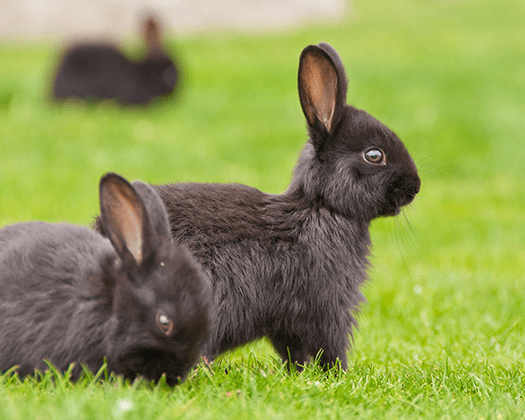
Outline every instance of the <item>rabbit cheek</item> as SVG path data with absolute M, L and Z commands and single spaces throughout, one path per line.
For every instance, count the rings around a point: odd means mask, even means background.
M 162 79 L 165 86 L 168 90 L 169 91 L 173 90 L 174 87 L 177 79 L 177 73 L 175 67 L 172 65 L 167 67 L 163 70 Z
M 114 313 L 120 317 L 127 312 L 129 308 L 136 306 L 133 297 L 129 292 L 129 285 L 125 284 L 128 282 L 123 283 L 122 281 L 118 281 L 115 286 L 113 298 L 113 309 Z

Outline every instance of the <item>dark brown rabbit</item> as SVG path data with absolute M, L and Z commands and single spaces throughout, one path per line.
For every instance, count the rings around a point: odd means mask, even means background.
M 300 156 L 289 188 L 281 195 L 271 195 L 247 186 L 235 184 L 169 184 L 155 187 L 168 209 L 173 238 L 189 248 L 211 278 L 213 286 L 213 301 L 216 317 L 211 336 L 204 348 L 204 354 L 209 358 L 263 336 L 269 338 L 283 359 L 301 364 L 321 352 L 320 363 L 325 366 L 334 365 L 338 359 L 345 369 L 352 328 L 357 324 L 353 315 L 364 298 L 360 289 L 367 276 L 370 241 L 369 228 L 371 220 L 377 217 L 395 215 L 414 199 L 420 188 L 420 180 L 413 160 L 396 134 L 367 113 L 346 104 L 347 81 L 342 63 L 336 51 L 327 43 L 305 47 L 300 58 L 298 84 L 300 102 L 307 121 L 310 138 Z M 106 228 L 100 218 L 96 225 L 101 231 Z
M 150 17 L 146 21 L 144 27 L 144 34 L 147 51 L 146 57 L 140 61 L 131 61 L 113 45 L 99 43 L 74 45 L 65 52 L 58 67 L 53 84 L 53 95 L 56 99 L 79 98 L 88 100 L 113 99 L 123 103 L 134 104 L 147 104 L 154 98 L 172 93 L 176 86 L 179 79 L 179 71 L 172 59 L 168 57 L 162 45 L 159 26 L 155 19 Z
M 108 369 L 132 379 L 139 375 L 157 381 L 164 373 L 168 384 L 174 385 L 183 380 L 199 356 L 201 348 L 208 336 L 211 319 L 211 285 L 200 267 L 186 250 L 175 244 L 171 236 L 165 208 L 157 193 L 149 186 L 140 182 L 129 183 L 116 174 L 108 174 L 100 180 L 101 215 L 109 240 L 88 228 L 66 224 L 51 224 L 40 222 L 19 223 L 0 229 L 0 373 L 16 365 L 21 377 L 47 368 L 45 360 L 52 362 L 58 369 L 65 371 L 71 363 L 75 363 L 72 373 L 74 379 L 79 378 L 82 363 L 95 372 L 103 365 L 103 358 L 107 357 Z

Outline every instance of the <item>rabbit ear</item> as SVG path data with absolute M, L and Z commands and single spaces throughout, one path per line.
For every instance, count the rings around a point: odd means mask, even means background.
M 147 213 L 151 230 L 149 243 L 147 244 L 148 252 L 152 252 L 162 246 L 167 244 L 171 244 L 173 240 L 167 211 L 165 206 L 158 193 L 149 185 L 140 181 L 134 181 L 131 185 L 140 196 Z
M 159 25 L 154 17 L 150 16 L 146 21 L 144 25 L 144 35 L 146 43 L 148 55 L 157 52 L 162 51 L 162 48 L 160 36 L 160 30 Z
M 143 252 L 145 240 L 149 241 L 148 233 L 150 229 L 146 210 L 141 199 L 128 181 L 114 173 L 110 173 L 101 178 L 99 189 L 101 212 L 101 216 L 105 230 L 117 253 L 127 264 L 136 265 L 140 265 L 144 258 Z
M 310 45 L 301 52 L 298 76 L 298 87 L 301 106 L 309 124 L 312 129 L 325 137 L 337 124 L 342 115 L 346 102 L 346 77 L 341 60 L 336 51 L 329 44 L 321 43 L 317 45 Z

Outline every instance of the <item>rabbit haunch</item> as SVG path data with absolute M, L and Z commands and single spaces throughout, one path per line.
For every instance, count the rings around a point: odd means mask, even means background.
M 183 380 L 199 356 L 200 350 L 207 337 L 210 320 L 211 287 L 204 273 L 188 252 L 174 243 L 170 233 L 166 211 L 161 200 L 151 187 L 139 182 L 130 183 L 115 174 L 107 174 L 100 182 L 100 197 L 102 218 L 107 229 L 109 241 L 86 227 L 38 222 L 20 223 L 0 229 L 0 328 L 0 372 L 16 366 L 21 377 L 30 374 L 36 369 L 45 370 L 47 359 L 64 372 L 72 362 L 76 364 L 71 373 L 75 380 L 80 376 L 82 363 L 96 373 L 107 357 L 108 369 L 132 379 L 139 375 L 156 381 L 165 373 L 168 384 L 174 385 Z
M 260 337 L 267 336 L 283 359 L 303 363 L 321 352 L 321 365 L 333 365 L 339 360 L 345 369 L 352 328 L 357 324 L 353 315 L 364 298 L 359 287 L 366 280 L 370 242 L 369 227 L 371 220 L 377 217 L 394 215 L 413 200 L 420 187 L 416 166 L 403 144 L 393 132 L 367 113 L 346 105 L 346 76 L 339 56 L 331 46 L 323 43 L 306 47 L 301 54 L 298 81 L 300 102 L 307 121 L 310 137 L 300 156 L 289 188 L 281 195 L 271 195 L 247 186 L 235 184 L 175 184 L 155 186 L 167 207 L 173 239 L 189 248 L 212 280 L 215 320 L 210 339 L 204 347 L 204 354 L 209 358 Z M 96 228 L 104 231 L 103 221 L 99 219 Z

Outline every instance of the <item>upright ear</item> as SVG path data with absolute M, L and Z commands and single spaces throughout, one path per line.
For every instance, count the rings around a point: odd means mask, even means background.
M 337 124 L 343 113 L 346 102 L 346 94 L 347 82 L 343 66 L 340 58 L 336 51 L 329 44 L 321 43 L 320 44 L 307 46 L 302 52 L 300 58 L 298 77 L 298 87 L 301 106 L 310 127 L 319 135 L 325 137 Z
M 152 186 L 149 185 L 140 181 L 135 181 L 131 184 L 140 197 L 145 208 L 150 222 L 151 234 L 150 233 L 151 241 L 145 246 L 149 248 L 144 252 L 152 252 L 160 247 L 171 244 L 173 240 L 167 211 L 165 205 L 159 195 Z
M 114 173 L 109 173 L 102 177 L 99 187 L 101 217 L 105 232 L 113 245 L 117 253 L 125 263 L 134 266 L 140 265 L 144 259 L 144 252 L 146 245 L 150 240 L 150 224 L 146 209 L 141 198 L 127 180 Z
M 146 42 L 147 52 L 148 55 L 158 52 L 163 50 L 162 49 L 160 31 L 159 25 L 156 19 L 152 15 L 145 21 L 144 28 L 144 37 Z

